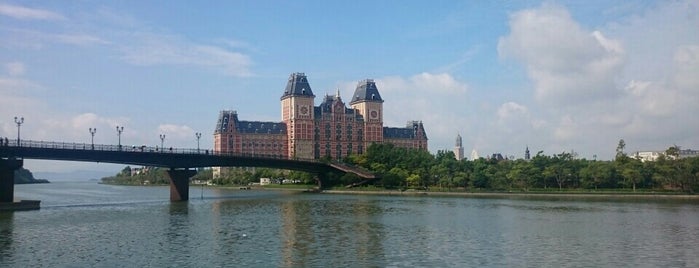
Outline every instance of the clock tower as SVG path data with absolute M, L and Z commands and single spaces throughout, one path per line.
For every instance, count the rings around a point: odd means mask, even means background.
M 305 74 L 303 73 L 294 73 L 289 76 L 287 84 L 281 99 L 281 114 L 282 120 L 286 125 L 289 139 L 288 148 L 289 158 L 310 159 L 314 159 L 313 148 L 314 142 L 313 138 L 314 124 L 314 100 L 315 96 L 312 91 Z
M 376 85 L 373 79 L 366 79 L 359 82 L 356 88 L 350 103 L 350 106 L 355 109 L 363 116 L 364 120 L 363 138 L 364 142 L 364 149 L 373 143 L 383 143 L 383 100 L 380 95 Z

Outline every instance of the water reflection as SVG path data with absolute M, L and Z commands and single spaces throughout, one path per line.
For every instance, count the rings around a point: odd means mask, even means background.
M 14 237 L 13 239 L 14 219 L 14 212 L 0 212 L 0 263 L 4 263 L 6 259 L 12 259 L 13 253 L 14 255 L 13 249 Z
M 381 210 L 376 200 L 332 200 L 303 199 L 299 200 L 289 200 L 281 204 L 282 225 L 280 227 L 281 232 L 282 254 L 281 267 L 323 266 L 329 263 L 350 263 L 360 266 L 384 266 L 384 251 L 383 247 L 384 233 L 383 226 L 379 223 Z M 331 261 L 328 256 L 333 256 Z

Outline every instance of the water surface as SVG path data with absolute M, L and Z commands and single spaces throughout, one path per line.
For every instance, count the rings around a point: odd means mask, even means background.
M 693 201 L 652 200 L 627 202 L 489 198 L 307 194 L 289 192 L 190 188 L 190 202 L 169 203 L 169 188 L 100 185 L 93 182 L 58 182 L 50 184 L 16 185 L 16 198 L 42 200 L 42 210 L 0 213 L 0 267 L 309 267 L 663 267 L 699 267 L 699 206 Z

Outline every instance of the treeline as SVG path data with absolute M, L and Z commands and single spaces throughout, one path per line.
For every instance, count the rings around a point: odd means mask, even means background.
M 295 181 L 299 181 L 304 184 L 316 184 L 315 175 L 304 172 L 265 168 L 240 167 L 242 168 L 224 168 L 224 172 L 218 178 L 213 178 L 213 170 L 209 168 L 199 170 L 196 175 L 191 178 L 191 181 L 209 182 L 214 185 L 248 185 L 251 183 L 259 182 L 260 178 L 287 179 Z M 136 168 L 127 166 L 114 176 L 102 178 L 101 182 L 107 184 L 130 185 L 165 185 L 169 184 L 169 179 L 166 173 L 167 168 L 154 167 Z
M 134 168 L 127 166 L 114 176 L 106 177 L 101 179 L 101 182 L 107 184 L 130 185 L 164 185 L 169 184 L 169 178 L 166 174 L 167 168 L 152 167 L 142 168 Z M 190 179 L 205 181 L 211 179 L 212 175 L 211 169 L 201 169 Z
M 693 193 L 699 191 L 699 157 L 679 159 L 679 148 L 671 147 L 655 161 L 644 161 L 628 156 L 624 151 L 625 143 L 620 139 L 615 159 L 610 161 L 587 160 L 572 153 L 564 152 L 548 156 L 541 150 L 529 160 L 520 159 L 514 160 L 477 159 L 456 161 L 452 151 L 439 151 L 434 155 L 426 151 L 401 148 L 388 144 L 374 144 L 368 147 L 365 154 L 350 156 L 342 160 L 347 164 L 361 167 L 379 175 L 382 179 L 367 182 L 377 186 L 391 189 L 400 188 L 439 189 L 473 191 L 524 191 L 598 189 L 671 191 Z M 259 178 L 287 179 L 305 184 L 318 184 L 318 176 L 303 172 L 263 168 L 228 168 L 218 178 L 212 179 L 212 169 L 202 169 L 191 180 L 209 181 L 216 185 L 247 185 L 252 182 L 259 182 Z M 101 179 L 103 183 L 139 185 L 150 184 L 169 184 L 165 168 L 150 168 L 146 171 L 133 172 L 127 165 L 118 175 Z M 351 173 L 340 175 L 331 173 L 322 175 L 323 187 L 358 184 L 366 181 Z
M 215 185 L 248 185 L 252 183 L 260 182 L 260 178 L 283 179 L 287 179 L 293 181 L 298 181 L 302 184 L 315 184 L 316 182 L 315 176 L 309 173 L 297 171 L 293 171 L 267 168 L 259 168 L 246 167 L 242 168 L 225 168 L 221 175 L 217 178 L 213 178 L 211 182 Z M 210 180 L 213 177 L 209 177 Z
M 699 190 L 699 157 L 679 159 L 677 146 L 669 148 L 665 155 L 654 161 L 643 162 L 639 159 L 630 157 L 623 151 L 625 145 L 622 139 L 618 145 L 615 161 L 601 161 L 582 159 L 573 154 L 566 152 L 547 156 L 541 151 L 529 160 L 498 160 L 482 158 L 478 159 L 457 161 L 452 151 L 439 151 L 435 156 L 426 151 L 397 148 L 390 144 L 375 144 L 370 146 L 365 154 L 352 156 L 345 159 L 346 163 L 363 167 L 382 176 L 375 184 L 388 188 L 427 188 L 431 187 L 456 188 L 467 190 L 520 191 L 536 190 L 553 188 L 558 190 L 579 189 L 647 189 L 677 191 L 693 193 Z
M 32 172 L 24 168 L 20 168 L 14 171 L 14 183 L 17 184 L 24 184 L 43 183 L 49 183 L 49 181 L 44 179 L 37 179 L 33 176 Z

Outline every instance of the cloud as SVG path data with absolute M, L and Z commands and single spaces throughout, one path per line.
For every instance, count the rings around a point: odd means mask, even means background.
M 162 124 L 157 127 L 157 133 L 166 135 L 166 137 L 181 140 L 190 140 L 195 138 L 195 131 L 190 127 L 186 125 Z
M 397 127 L 403 127 L 408 120 L 421 120 L 425 125 L 430 143 L 431 150 L 441 149 L 442 144 L 451 144 L 456 134 L 466 123 L 466 119 L 460 115 L 468 100 L 467 95 L 469 88 L 468 84 L 455 78 L 451 75 L 446 73 L 433 74 L 429 73 L 421 73 L 409 77 L 393 76 L 378 78 L 375 81 L 382 97 L 385 101 L 384 106 L 384 126 Z
M 79 46 L 98 45 L 105 45 L 111 43 L 97 36 L 83 33 L 52 33 L 40 31 L 17 28 L 5 28 L 7 29 L 0 28 L 0 31 L 4 30 L 10 33 L 11 38 L 9 38 L 7 45 L 11 45 L 15 47 L 33 49 L 41 49 L 45 48 L 47 43 L 54 43 L 75 45 Z
M 498 140 L 508 149 L 518 144 L 502 137 L 500 132 L 508 133 L 508 129 L 522 130 L 511 139 L 535 144 L 547 153 L 555 153 L 564 150 L 582 151 L 582 158 L 598 155 L 603 159 L 612 158 L 617 140 L 626 139 L 629 151 L 663 149 L 673 144 L 680 144 L 688 148 L 699 147 L 699 138 L 691 133 L 699 133 L 699 122 L 693 119 L 692 114 L 699 114 L 699 61 L 699 35 L 695 28 L 699 23 L 699 3 L 695 1 L 657 2 L 643 10 L 589 30 L 581 26 L 564 7 L 551 4 L 544 4 L 536 8 L 513 12 L 509 18 L 510 32 L 499 38 L 498 51 L 500 57 L 522 64 L 534 88 L 532 95 L 537 102 L 530 104 L 521 101 L 504 103 L 497 111 L 498 123 L 487 126 L 488 137 L 484 143 L 491 145 Z M 532 126 L 524 124 L 528 119 Z
M 148 66 L 153 65 L 189 65 L 221 70 L 224 74 L 233 76 L 244 77 L 251 76 L 250 67 L 252 63 L 248 55 L 235 52 L 219 47 L 194 43 L 177 36 L 148 33 L 140 33 L 130 36 L 130 43 L 121 44 L 122 59 L 131 64 Z
M 674 55 L 674 64 L 676 68 L 676 72 L 673 78 L 673 83 L 679 90 L 686 91 L 689 93 L 696 92 L 699 88 L 699 45 L 689 45 L 678 47 Z
M 54 34 L 52 35 L 48 35 L 49 38 L 55 40 L 56 42 L 75 45 L 82 45 L 105 44 L 109 44 L 109 42 L 102 39 L 98 37 L 87 34 Z
M 20 62 L 11 62 L 6 64 L 5 63 L 5 67 L 7 71 L 7 73 L 11 76 L 20 76 L 24 74 L 26 70 L 24 64 Z
M 0 15 L 11 17 L 16 19 L 29 20 L 65 20 L 66 18 L 62 15 L 54 12 L 41 9 L 34 9 L 20 6 L 5 4 L 0 3 Z
M 524 106 L 514 102 L 507 102 L 500 106 L 498 110 L 497 115 L 500 120 L 504 120 L 515 117 L 519 117 L 526 116 L 528 115 L 528 111 L 527 107 Z
M 601 31 L 588 31 L 582 28 L 571 16 L 565 8 L 551 4 L 545 4 L 538 8 L 523 10 L 511 14 L 509 19 L 510 33 L 500 38 L 498 44 L 498 52 L 501 58 L 519 60 L 525 67 L 529 77 L 534 83 L 536 100 L 555 106 L 565 106 L 614 97 L 619 93 L 614 80 L 618 75 L 624 62 L 624 51 L 619 41 L 606 38 Z

